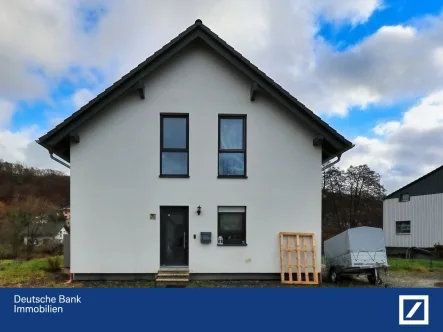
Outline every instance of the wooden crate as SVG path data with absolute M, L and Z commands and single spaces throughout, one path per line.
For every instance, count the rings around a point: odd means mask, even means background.
M 310 233 L 280 232 L 280 249 L 281 271 L 281 282 L 285 284 L 319 284 L 316 254 L 315 237 L 314 233 Z

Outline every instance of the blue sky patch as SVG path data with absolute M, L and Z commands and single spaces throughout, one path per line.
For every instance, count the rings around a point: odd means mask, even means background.
M 101 4 L 97 4 L 91 7 L 87 6 L 77 8 L 77 15 L 79 15 L 82 30 L 86 33 L 93 33 L 98 25 L 100 21 L 108 12 L 107 8 Z
M 373 131 L 373 128 L 379 124 L 391 121 L 401 121 L 404 112 L 416 104 L 416 100 L 407 100 L 390 105 L 377 105 L 371 106 L 363 110 L 359 108 L 351 109 L 350 108 L 348 116 L 341 118 L 333 116 L 321 118 L 342 134 L 349 139 L 352 139 L 358 136 L 364 136 L 369 138 L 373 138 L 377 136 Z
M 330 43 L 339 51 L 344 51 L 349 47 L 357 44 L 367 37 L 373 34 L 383 26 L 390 26 L 412 23 L 414 19 L 428 15 L 435 15 L 440 13 L 443 9 L 443 4 L 439 1 L 390 0 L 384 2 L 384 7 L 374 12 L 367 22 L 353 26 L 349 23 L 337 25 L 320 18 L 319 23 L 320 29 L 317 35 L 323 38 Z
M 33 69 L 34 74 L 43 79 L 48 90 L 48 98 L 23 101 L 17 102 L 17 112 L 13 115 L 9 130 L 16 131 L 31 124 L 36 125 L 44 130 L 49 129 L 54 125 L 54 119 L 63 119 L 69 116 L 77 110 L 72 102 L 72 98 L 76 91 L 80 89 L 87 89 L 93 91 L 100 90 L 104 83 L 105 79 L 105 75 L 97 68 L 90 68 L 86 70 L 82 68 L 73 66 L 69 69 L 64 77 L 55 79 L 46 75 L 43 70 Z

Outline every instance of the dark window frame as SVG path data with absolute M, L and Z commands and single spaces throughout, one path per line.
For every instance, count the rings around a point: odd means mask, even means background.
M 227 240 L 223 239 L 223 245 L 217 244 L 219 246 L 247 246 L 247 228 L 246 219 L 247 211 L 246 206 L 218 206 L 217 209 L 217 238 L 222 235 L 221 234 L 221 220 L 220 216 L 223 214 L 242 214 L 242 226 L 243 230 L 242 231 L 244 240 L 238 240 L 243 242 L 245 243 L 237 243 L 237 240 L 225 241 Z M 219 212 L 220 208 L 243 208 L 245 212 Z
M 160 113 L 160 176 L 158 177 L 165 178 L 189 178 L 189 113 Z M 164 139 L 163 135 L 164 127 L 164 118 L 186 118 L 186 148 L 164 148 L 163 143 L 164 145 Z M 187 174 L 163 174 L 162 164 L 162 160 L 163 160 L 162 156 L 164 152 L 169 152 L 171 153 L 176 152 L 180 153 L 187 152 Z
M 410 194 L 408 193 L 401 193 L 399 196 L 399 202 L 409 202 L 410 200 Z M 403 199 L 403 196 L 406 195 L 409 197 L 407 199 Z
M 396 233 L 398 235 L 411 235 L 412 231 L 411 226 L 411 221 L 409 220 L 404 220 L 400 221 L 396 221 L 395 223 Z M 398 223 L 409 223 L 409 233 L 403 232 L 398 232 Z
M 217 166 L 217 170 L 218 178 L 237 179 L 247 179 L 247 114 L 218 114 L 218 151 L 217 155 L 218 159 Z M 221 149 L 221 119 L 239 119 L 243 120 L 243 149 Z M 244 153 L 244 175 L 224 175 L 220 174 L 220 153 Z

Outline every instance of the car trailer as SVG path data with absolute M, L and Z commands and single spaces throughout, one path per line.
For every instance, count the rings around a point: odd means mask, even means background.
M 383 230 L 379 228 L 363 226 L 349 229 L 329 239 L 324 242 L 324 253 L 326 269 L 330 281 L 336 283 L 341 280 L 342 276 L 349 275 L 366 275 L 370 284 L 380 285 L 384 283 L 381 277 L 381 271 L 387 275 L 388 264 Z

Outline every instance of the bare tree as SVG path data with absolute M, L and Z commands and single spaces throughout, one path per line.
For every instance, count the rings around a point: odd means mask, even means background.
M 7 236 L 4 237 L 12 249 L 12 253 L 14 257 L 18 256 L 21 248 L 24 246 L 27 260 L 31 257 L 38 240 L 42 235 L 42 229 L 48 223 L 52 223 L 64 221 L 64 215 L 57 212 L 56 208 L 51 204 L 38 198 L 33 197 L 29 197 L 23 200 L 16 200 L 6 208 L 1 218 L 2 233 Z M 26 243 L 23 242 L 26 237 Z
M 381 226 L 382 222 L 382 200 L 385 194 L 385 190 L 380 181 L 381 177 L 378 173 L 372 170 L 366 165 L 350 166 L 346 171 L 333 167 L 324 172 L 323 179 L 323 225 L 324 229 L 333 229 L 340 231 L 353 227 L 365 225 L 370 226 Z
M 381 178 L 379 174 L 372 170 L 366 165 L 362 165 L 355 167 L 351 166 L 346 172 L 347 182 L 347 190 L 349 197 L 349 212 L 348 220 L 350 227 L 360 226 L 365 220 L 365 216 L 369 213 L 374 201 L 382 202 L 386 190 L 380 182 Z

